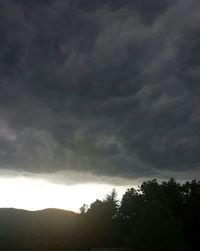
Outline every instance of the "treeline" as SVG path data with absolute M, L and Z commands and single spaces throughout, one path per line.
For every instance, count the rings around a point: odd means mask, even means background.
M 88 207 L 84 204 L 79 214 L 61 210 L 51 209 L 34 212 L 12 209 L 0 209 L 0 250 L 15 251 L 88 251 L 96 247 L 124 247 L 131 251 L 187 251 L 200 250 L 199 246 L 200 234 L 200 182 L 195 181 L 187 182 L 183 184 L 178 183 L 173 179 L 169 179 L 171 180 L 159 183 L 155 180 L 145 182 L 137 189 L 131 188 L 127 190 L 120 201 L 117 200 L 117 194 L 115 190 L 106 196 L 104 200 L 97 200 Z
M 195 181 L 187 182 L 183 184 L 178 183 L 173 178 L 168 181 L 159 183 L 155 180 L 145 182 L 137 189 L 131 188 L 126 191 L 122 198 L 121 202 L 117 202 L 117 195 L 115 191 L 110 194 L 102 201 L 98 200 L 91 204 L 89 210 L 84 205 L 81 209 L 80 222 L 80 237 L 79 242 L 86 247 L 126 247 L 130 250 L 139 251 L 179 251 L 200 250 L 200 182 Z

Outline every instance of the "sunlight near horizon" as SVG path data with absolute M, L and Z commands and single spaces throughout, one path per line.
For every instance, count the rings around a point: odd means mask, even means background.
M 122 194 L 126 191 L 127 187 L 123 186 L 116 186 L 101 184 L 81 184 L 68 186 L 66 185 L 54 184 L 40 179 L 23 177 L 9 178 L 4 178 L 0 177 L 0 189 L 1 193 L 0 202 L 0 207 L 11 207 L 29 210 L 38 210 L 48 208 L 56 208 L 75 211 L 75 212 L 79 212 L 79 208 L 85 203 L 85 204 L 89 205 L 97 199 L 101 199 L 105 198 L 106 194 L 110 193 L 113 188 L 117 189 L 119 199 L 121 198 Z

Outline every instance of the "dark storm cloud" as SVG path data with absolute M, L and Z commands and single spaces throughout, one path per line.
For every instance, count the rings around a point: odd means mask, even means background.
M 147 177 L 171 173 L 193 172 L 199 168 L 200 136 L 200 86 L 200 54 L 199 50 L 200 34 L 199 0 L 161 1 L 115 1 L 91 1 L 87 0 L 67 1 L 8 1 L 0 2 L 0 164 L 1 168 L 20 170 L 37 173 L 45 173 L 68 170 L 85 172 L 97 175 L 127 177 Z

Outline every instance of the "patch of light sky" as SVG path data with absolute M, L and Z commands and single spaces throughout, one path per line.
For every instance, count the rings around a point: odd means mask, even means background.
M 28 210 L 39 210 L 47 208 L 56 208 L 68 210 L 71 210 L 75 212 L 79 212 L 80 207 L 84 204 L 89 205 L 97 199 L 104 199 L 107 194 L 111 192 L 114 187 L 117 191 L 118 195 L 118 199 L 120 199 L 128 187 L 126 186 L 116 186 L 105 184 L 94 184 L 90 183 L 86 184 L 79 184 L 67 186 L 68 185 L 50 183 L 48 181 L 36 178 L 26 177 L 0 177 L 0 189 L 1 193 L 0 200 L 0 207 L 9 208 L 18 208 Z

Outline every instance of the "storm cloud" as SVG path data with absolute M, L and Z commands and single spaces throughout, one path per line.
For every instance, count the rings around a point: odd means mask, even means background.
M 200 153 L 200 0 L 157 0 L 151 1 L 129 0 L 86 0 L 16 1 L 8 0 L 0 2 L 0 148 L 0 168 L 10 170 L 47 174 L 65 171 L 87 173 L 98 176 L 129 178 L 152 177 L 156 176 L 163 177 L 167 174 L 177 174 L 192 173 L 199 176 Z

